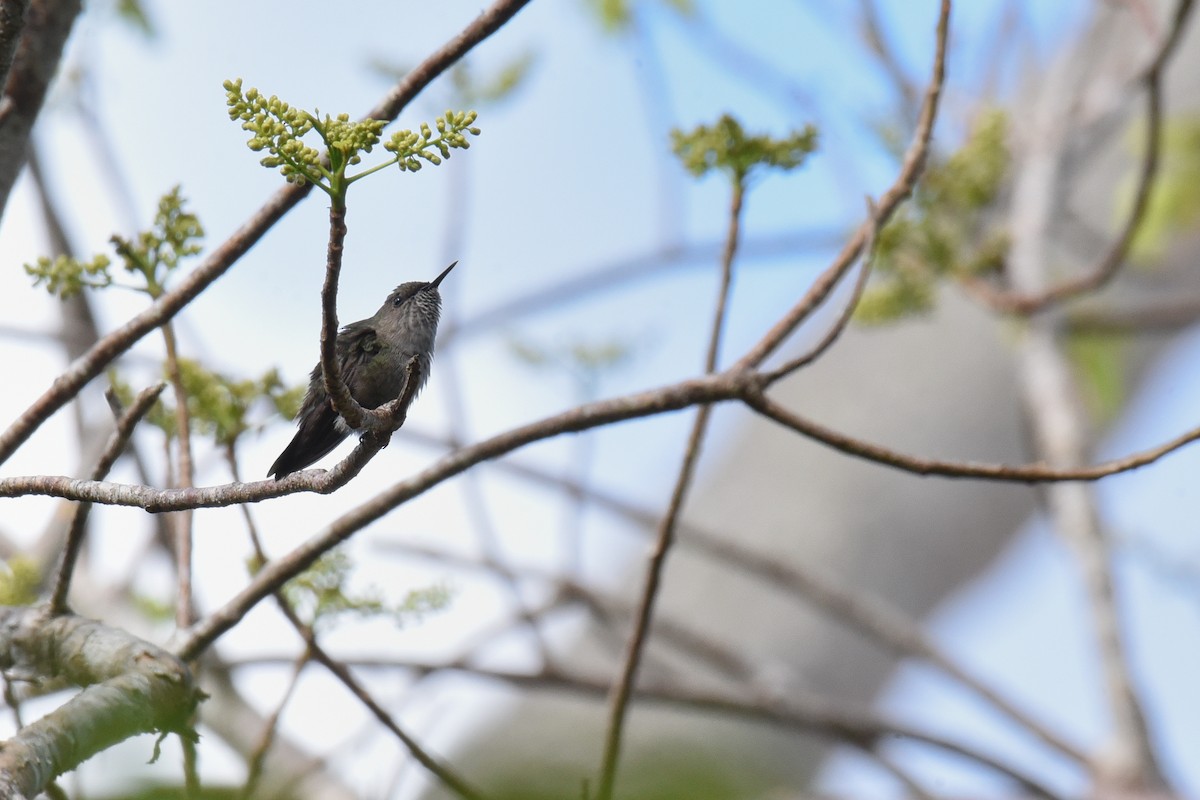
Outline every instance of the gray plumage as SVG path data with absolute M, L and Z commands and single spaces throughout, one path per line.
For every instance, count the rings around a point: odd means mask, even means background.
M 397 287 L 373 317 L 346 325 L 337 336 L 336 353 L 342 377 L 354 399 L 365 409 L 375 409 L 399 397 L 404 387 L 407 366 L 414 356 L 418 359 L 416 375 L 418 392 L 429 377 L 441 302 L 438 286 L 458 262 L 447 267 L 433 282 L 406 282 Z M 309 388 L 297 417 L 300 429 L 267 472 L 277 479 L 306 467 L 328 454 L 352 432 L 349 426 L 334 410 L 325 388 L 320 363 L 311 372 Z

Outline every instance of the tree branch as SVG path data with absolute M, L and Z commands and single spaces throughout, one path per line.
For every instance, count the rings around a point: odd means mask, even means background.
M 763 375 L 763 385 L 766 387 L 819 359 L 838 339 L 850 323 L 867 284 L 873 266 L 876 240 L 879 232 L 880 224 L 876 206 L 871 199 L 867 198 L 868 211 L 871 215 L 864 250 L 865 256 L 851 295 L 838 318 L 818 343 L 804 353 L 790 360 L 776 369 Z
M 107 474 L 124 450 L 137 424 L 160 396 L 166 385 L 161 383 L 144 389 L 136 398 L 130 408 L 120 415 L 115 429 L 91 474 L 92 480 L 100 480 Z M 87 519 L 93 503 L 84 502 L 77 505 L 69 527 L 54 585 L 48 602 L 51 614 L 63 614 L 68 612 L 68 595 L 74 568 L 82 545 Z
M 6 86 L 8 78 L 24 28 L 26 14 L 30 5 L 30 0 L 0 0 L 0 87 Z
M 931 80 L 926 90 L 917 126 L 896 180 L 880 200 L 876 212 L 859 226 L 829 267 L 818 278 L 802 299 L 735 365 L 735 369 L 756 368 L 824 301 L 858 258 L 873 226 L 884 226 L 903 200 L 909 197 L 924 167 L 944 81 L 946 52 L 951 4 L 950 0 L 942 0 L 937 28 L 937 42 Z
M 24 17 L 24 29 L 18 23 L 13 31 L 20 31 L 20 39 L 14 56 L 9 55 L 13 43 L 0 36 L 0 58 L 12 57 L 0 106 L 0 217 L 4 212 L 14 183 L 26 159 L 29 135 L 42 107 L 48 87 L 59 66 L 66 40 L 81 9 L 81 0 L 32 0 Z M 19 3 L 5 2 L 5 10 L 14 10 Z
M 981 280 L 974 279 L 963 282 L 967 291 L 993 309 L 1006 313 L 1029 316 L 1059 305 L 1065 301 L 1100 290 L 1115 278 L 1124 264 L 1130 247 L 1148 208 L 1150 197 L 1158 174 L 1162 142 L 1162 79 L 1165 68 L 1176 48 L 1194 4 L 1194 0 L 1179 0 L 1172 23 L 1154 59 L 1140 79 L 1146 91 L 1146 144 L 1141 161 L 1133 203 L 1118 235 L 1103 257 L 1083 274 L 1039 291 L 1000 290 Z
M 189 671 L 175 656 L 125 632 L 73 615 L 52 616 L 47 607 L 0 609 L 0 654 L 5 668 L 18 667 L 35 675 L 62 678 L 75 685 L 87 687 L 54 711 L 21 729 L 0 748 L 0 797 L 35 797 L 52 778 L 74 768 L 91 756 L 137 734 L 158 731 L 194 735 L 185 727 L 202 695 L 194 686 Z
M 655 543 L 649 562 L 642 592 L 622 667 L 610 693 L 610 711 L 599 775 L 598 800 L 612 800 L 627 709 L 649 630 L 667 556 L 675 539 L 676 526 L 692 481 L 711 414 L 711 405 L 702 403 L 695 417 L 667 511 L 659 525 Z M 745 187 L 745 176 L 734 177 L 726 243 L 720 265 L 720 282 L 705 361 L 705 374 L 715 373 L 726 316 L 733 271 L 733 263 L 737 251 Z

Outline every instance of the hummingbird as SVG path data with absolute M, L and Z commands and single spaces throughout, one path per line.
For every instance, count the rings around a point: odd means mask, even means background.
M 407 366 L 414 357 L 418 359 L 415 377 L 419 382 L 417 392 L 428 379 L 441 305 L 439 285 L 456 265 L 456 260 L 431 282 L 406 282 L 396 287 L 373 317 L 345 325 L 336 337 L 336 353 L 342 377 L 352 397 L 365 409 L 375 409 L 399 397 L 404 388 Z M 311 371 L 309 387 L 297 417 L 299 428 L 293 439 L 271 466 L 267 474 L 277 479 L 308 466 L 328 454 L 353 431 L 335 410 L 325 387 L 320 363 Z

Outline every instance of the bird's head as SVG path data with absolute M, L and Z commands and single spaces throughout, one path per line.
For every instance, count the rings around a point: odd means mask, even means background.
M 427 329 L 431 337 L 435 331 L 439 320 L 441 302 L 439 287 L 443 280 L 456 265 L 457 261 L 449 266 L 431 282 L 412 281 L 401 284 L 392 291 L 375 316 L 376 321 L 380 327 L 399 333 L 409 331 L 416 332 Z

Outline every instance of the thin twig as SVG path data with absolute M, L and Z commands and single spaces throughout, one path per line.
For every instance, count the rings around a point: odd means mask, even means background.
M 846 435 L 799 416 L 760 393 L 751 392 L 743 399 L 748 406 L 784 426 L 846 454 L 902 470 L 916 475 L 963 479 L 975 479 L 1024 484 L 1082 482 L 1089 482 L 1111 475 L 1143 467 L 1200 438 L 1200 427 L 1191 430 L 1161 445 L 1123 457 L 1083 467 L 1058 467 L 1041 462 L 1022 465 L 1009 465 L 974 462 L 955 462 L 910 455 Z
M 882 717 L 872 710 L 856 709 L 841 701 L 828 700 L 806 692 L 789 692 L 786 697 L 768 696 L 749 697 L 726 690 L 701 690 L 684 682 L 642 681 L 633 696 L 639 701 L 707 711 L 772 724 L 794 732 L 820 736 L 834 742 L 873 752 L 879 745 L 898 739 L 931 746 L 983 766 L 1018 784 L 1023 791 L 1034 796 L 1050 798 L 1061 796 L 1021 770 L 1018 764 L 1006 762 L 981 750 L 957 737 L 942 734 Z M 611 687 L 603 676 L 551 670 L 530 673 L 478 665 L 362 657 L 348 660 L 360 669 L 407 670 L 420 677 L 441 673 L 456 672 L 503 682 L 522 689 L 555 692 L 567 691 L 598 698 L 604 697 Z M 291 663 L 291 656 L 259 656 L 230 662 L 230 666 L 253 666 Z
M 952 736 L 935 733 L 924 728 L 887 719 L 870 710 L 855 709 L 840 701 L 828 700 L 806 692 L 789 692 L 787 696 L 751 698 L 731 691 L 697 689 L 683 682 L 643 681 L 635 693 L 636 700 L 693 709 L 712 711 L 738 718 L 764 722 L 796 732 L 814 734 L 836 742 L 869 749 L 893 739 L 903 739 L 931 746 L 979 764 L 1015 782 L 1023 791 L 1039 797 L 1058 796 L 1016 764 L 1010 764 Z M 404 668 L 422 676 L 455 669 L 466 674 L 502 681 L 520 688 L 545 691 L 568 691 L 601 698 L 610 690 L 604 676 L 546 671 L 533 674 L 476 665 L 465 666 L 409 661 L 399 663 L 392 661 L 364 661 L 361 666 L 388 669 Z M 242 663 L 264 663 L 256 660 Z
M 859 226 L 829 267 L 821 274 L 803 298 L 773 326 L 755 346 L 735 365 L 735 369 L 749 369 L 759 366 L 825 299 L 855 262 L 866 242 L 870 230 L 874 225 L 884 226 L 903 201 L 909 197 L 924 167 L 944 81 L 946 53 L 951 5 L 950 0 L 942 0 L 937 28 L 937 41 L 930 83 L 926 90 L 913 139 L 906 153 L 896 180 L 880 199 L 876 213 Z
M 1161 135 L 1161 75 L 1178 33 L 1171 33 L 1142 80 L 1146 84 L 1148 141 L 1144 155 L 1138 195 L 1124 228 L 1094 272 L 1046 287 L 1050 258 L 1046 235 L 1056 211 L 1051 197 L 1068 172 L 1070 124 L 1059 122 L 1062 107 L 1075 102 L 1088 76 L 1073 70 L 1052 78 L 1053 82 L 1027 116 L 1028 129 L 1034 132 L 1014 183 L 1010 224 L 1012 244 L 1008 273 L 1017 294 L 1035 302 L 1027 308 L 1049 312 L 1028 320 L 1018 341 L 1022 394 L 1037 455 L 1053 465 L 1073 465 L 1085 460 L 1089 445 L 1078 389 L 1060 339 L 1061 300 L 1100 288 L 1117 274 L 1143 213 L 1156 175 Z M 1166 786 L 1134 680 L 1127 646 L 1123 638 L 1109 552 L 1094 496 L 1083 486 L 1052 486 L 1045 494 L 1049 516 L 1056 531 L 1072 548 L 1086 592 L 1113 728 L 1111 745 L 1093 761 L 1092 778 L 1099 793 L 1164 791 Z M 1190 7 L 1190 0 L 1185 0 L 1176 6 L 1176 25 L 1181 27 Z
M 198 766 L 198 757 L 196 740 L 188 736 L 180 735 L 179 739 L 183 756 L 184 790 L 184 800 L 201 800 L 201 785 Z M 193 713 L 193 722 L 195 717 Z
M 641 597 L 621 670 L 611 692 L 609 716 L 599 776 L 598 800 L 611 800 L 619 761 L 625 721 L 631 695 L 649 630 L 667 556 L 675 539 L 676 525 L 692 482 L 711 414 L 711 404 L 701 404 L 696 414 L 667 511 L 659 526 L 653 551 L 650 557 Z M 744 177 L 737 176 L 733 183 L 726 244 L 720 265 L 720 281 L 705 361 L 705 374 L 713 374 L 716 370 L 732 282 L 733 264 L 737 251 L 745 187 Z
M 238 797 L 242 800 L 250 800 L 255 796 L 268 752 L 274 743 L 280 717 L 293 695 L 298 685 L 300 676 L 310 660 L 310 655 L 306 649 L 294 661 L 292 672 L 283 694 L 264 723 L 260 739 L 247 759 L 247 776 Z
M 463 506 L 476 538 L 487 557 L 501 565 L 501 545 L 479 471 L 468 471 L 459 485 L 464 499 Z M 448 417 L 448 438 L 459 443 L 464 442 L 467 416 L 463 380 L 457 350 L 443 345 L 439 375 Z M 469 161 L 462 161 L 449 171 L 453 183 L 446 195 L 448 206 L 442 233 L 442 259 L 449 264 L 464 249 L 463 235 L 467 222 L 459 209 L 460 199 L 469 195 Z M 512 570 L 501 566 L 499 574 L 514 606 L 531 634 L 543 663 L 549 663 L 552 654 L 537 617 L 527 605 Z M 461 312 L 461 305 L 450 301 L 441 325 L 454 326 Z M 462 284 L 455 281 L 450 291 L 461 297 Z
M 761 581 L 798 598 L 901 655 L 922 659 L 967 689 L 1053 750 L 1080 764 L 1086 765 L 1091 761 L 1088 753 L 1019 707 L 956 661 L 925 634 L 919 625 L 883 600 L 864 591 L 849 588 L 841 581 L 820 571 L 774 557 L 764 556 L 737 544 L 733 537 L 716 535 L 702 530 L 692 529 L 687 532 L 685 542 L 719 563 L 732 565 Z
M 863 249 L 865 255 L 851 295 L 837 320 L 818 343 L 808 351 L 788 361 L 776 369 L 763 374 L 764 385 L 768 386 L 817 360 L 836 342 L 849 324 L 865 290 L 874 263 L 875 245 L 880 226 L 876 206 L 871 199 L 867 198 L 870 223 L 867 239 Z
M 887 755 L 880 746 L 872 748 L 858 748 L 863 755 L 877 763 L 879 767 L 890 775 L 907 790 L 907 797 L 917 800 L 935 800 L 935 796 L 923 787 L 905 768 L 901 767 L 897 760 Z
M 859 0 L 861 33 L 865 44 L 889 79 L 895 91 L 900 98 L 904 123 L 913 125 L 918 116 L 918 88 L 908 76 L 888 38 L 887 33 L 880 19 L 878 6 L 876 0 Z
M 1174 299 L 1125 307 L 1070 310 L 1063 324 L 1069 333 L 1100 336 L 1165 335 L 1176 333 L 1200 319 L 1200 298 L 1192 297 Z
M 379 704 L 356 678 L 346 665 L 331 657 L 318 643 L 312 627 L 303 623 L 280 594 L 276 596 L 280 610 L 304 640 L 311 658 L 322 665 L 348 689 L 409 751 L 416 760 L 455 794 L 465 800 L 484 800 L 484 795 L 448 765 L 427 751 L 401 727 L 389 713 Z
M 175 408 L 175 427 L 177 450 L 176 488 L 187 489 L 194 487 L 194 478 L 191 439 L 191 426 L 187 392 L 183 382 L 173 324 L 169 320 L 162 327 L 166 353 L 165 369 L 174 394 Z M 177 599 L 175 613 L 177 628 L 185 629 L 195 621 L 192 586 L 192 530 L 193 510 L 185 509 L 173 514 L 176 567 Z
M 142 390 L 135 399 L 132 405 L 119 416 L 115 429 L 91 474 L 92 480 L 100 480 L 106 475 L 124 450 L 137 424 L 150 409 L 166 387 L 164 382 Z M 74 569 L 83 541 L 88 516 L 93 504 L 89 502 L 82 502 L 76 508 L 71 521 L 48 604 L 53 614 L 64 614 L 69 612 L 67 601 Z
M 1037 291 L 1005 290 L 996 288 L 980 280 L 964 281 L 963 285 L 970 294 L 980 299 L 990 307 L 1005 313 L 1029 316 L 1060 305 L 1065 301 L 1098 291 L 1111 282 L 1121 270 L 1129 250 L 1145 216 L 1159 171 L 1162 142 L 1162 82 L 1165 69 L 1175 51 L 1194 4 L 1194 0 L 1179 0 L 1171 26 L 1152 62 L 1140 78 L 1146 92 L 1145 132 L 1146 142 L 1141 161 L 1133 203 L 1118 235 L 1102 258 L 1082 274 Z
M 678 526 L 679 543 L 711 558 L 713 562 L 726 565 L 815 607 L 898 653 L 926 660 L 1056 751 L 1079 763 L 1088 763 L 1088 754 L 1024 711 L 957 662 L 926 635 L 916 623 L 862 591 L 853 591 L 813 569 L 759 553 L 744 547 L 731 537 L 719 535 L 681 521 Z M 523 479 L 577 494 L 583 500 L 632 522 L 638 529 L 655 525 L 656 516 L 598 488 L 581 485 L 556 474 L 507 460 L 496 462 L 495 466 Z M 699 643 L 705 637 L 658 619 L 655 635 L 694 657 L 703 658 L 730 678 L 753 680 L 756 671 L 743 669 L 740 662 Z M 611 600 L 578 583 L 563 580 L 561 576 L 523 568 L 519 575 L 561 584 L 560 590 L 588 605 L 589 609 L 608 613 L 609 609 L 630 617 L 633 611 L 614 606 Z M 390 543 L 386 547 L 480 569 L 510 569 L 487 559 L 472 560 L 413 543 Z
M 380 722 L 397 736 L 419 762 L 464 800 L 482 800 L 482 796 L 448 766 L 443 764 L 426 751 L 402 729 L 396 723 L 355 679 L 346 666 L 330 657 L 317 642 L 312 626 L 305 623 L 299 618 L 283 593 L 281 582 L 271 593 L 280 611 L 305 641 L 306 650 L 296 665 L 293 684 L 303 666 L 310 661 L 316 661 L 324 666 L 367 706 Z M 249 510 L 242 505 L 252 546 L 258 563 L 265 567 L 269 561 Z M 236 479 L 239 470 L 234 447 L 231 443 L 226 449 L 227 462 Z M 263 753 L 265 753 L 274 723 L 287 699 L 286 695 L 264 732 Z M 249 797 L 253 771 L 248 779 L 244 796 Z
M 622 621 L 635 618 L 638 608 L 574 580 L 563 577 L 561 573 L 525 567 L 518 570 L 489 558 L 475 559 L 412 543 L 388 543 L 387 549 L 434 560 L 457 567 L 501 574 L 511 578 L 537 580 L 555 587 L 556 597 L 547 605 L 537 610 L 536 616 L 543 617 L 572 603 L 580 603 L 598 619 Z M 658 618 L 655 622 L 655 639 L 670 645 L 693 662 L 703 662 L 724 677 L 743 682 L 753 681 L 757 668 L 741 654 L 714 640 L 687 624 Z M 497 626 L 484 640 L 491 640 L 512 629 L 512 623 L 506 622 Z M 478 646 L 463 647 L 464 652 L 479 650 Z M 465 665 L 469 659 L 465 655 L 461 660 Z M 626 644 L 629 638 L 623 637 L 622 644 Z M 545 668 L 553 672 L 553 664 Z M 685 526 L 679 525 L 681 533 Z

